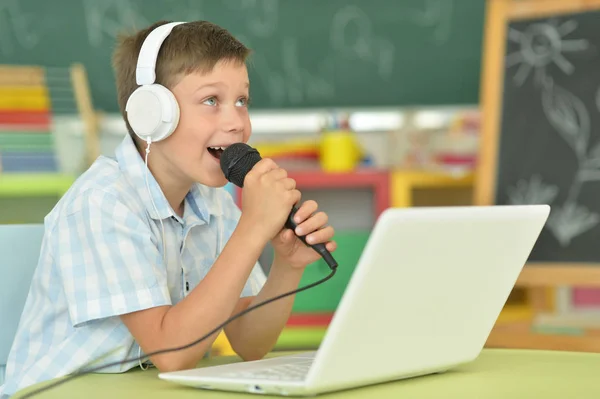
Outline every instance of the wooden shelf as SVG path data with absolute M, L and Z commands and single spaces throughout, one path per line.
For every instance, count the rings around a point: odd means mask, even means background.
M 600 269 L 595 264 L 575 263 L 557 263 L 530 262 L 523 269 L 517 281 L 516 286 L 525 287 L 549 287 L 570 286 L 579 287 L 600 288 Z
M 359 169 L 351 172 L 335 173 L 330 173 L 317 169 L 299 170 L 289 169 L 288 176 L 296 180 L 297 188 L 301 190 L 304 189 L 342 189 L 365 188 L 372 188 L 374 197 L 374 214 L 376 218 L 386 209 L 391 206 L 390 199 L 390 171 L 383 169 Z M 241 204 L 241 189 L 236 187 L 237 204 Z
M 532 308 L 528 304 L 512 305 L 507 304 L 503 309 L 498 318 L 496 324 L 500 325 L 516 323 L 531 320 L 534 315 Z
M 396 169 L 391 172 L 391 184 L 392 206 L 397 207 L 410 207 L 414 206 L 413 196 L 415 189 L 429 188 L 427 189 L 438 188 L 442 188 L 446 189 L 455 188 L 469 188 L 473 186 L 474 180 L 474 176 L 472 172 L 459 174 L 438 170 L 408 170 Z
M 530 323 L 525 322 L 502 326 L 498 326 L 492 330 L 486 343 L 486 347 L 491 348 L 503 348 L 522 349 L 545 350 L 575 351 L 580 352 L 593 352 L 600 353 L 600 332 L 592 330 L 579 333 L 577 335 L 537 333 L 533 331 Z

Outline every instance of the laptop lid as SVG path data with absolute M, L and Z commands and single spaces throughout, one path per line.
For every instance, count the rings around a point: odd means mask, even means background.
M 458 364 L 471 361 L 479 355 L 548 217 L 550 209 L 546 204 L 514 206 L 407 208 L 391 208 L 382 213 L 376 223 L 363 253 L 345 291 L 307 378 L 311 390 L 322 391 L 346 388 L 446 370 Z

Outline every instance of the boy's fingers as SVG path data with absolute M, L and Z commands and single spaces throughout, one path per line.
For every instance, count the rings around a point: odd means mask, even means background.
M 323 212 L 318 212 L 296 227 L 295 232 L 299 235 L 305 235 L 317 230 L 324 226 L 328 220 L 328 216 Z
M 294 216 L 294 221 L 298 224 L 300 224 L 310 217 L 318 208 L 318 204 L 313 200 L 308 200 L 302 204 Z
M 329 241 L 333 238 L 334 234 L 334 230 L 332 226 L 328 226 L 324 228 L 307 235 L 306 240 L 308 244 L 324 243 Z
M 277 167 L 272 169 L 271 169 L 266 172 L 262 175 L 262 178 L 267 179 L 279 180 L 284 179 L 287 177 L 287 171 L 284 169 Z
M 264 158 L 257 162 L 250 171 L 260 175 L 261 175 L 274 169 L 280 168 L 279 167 L 272 159 L 268 158 Z
M 292 190 L 296 188 L 296 182 L 294 179 L 287 177 L 283 179 L 282 178 L 281 182 L 286 190 Z
M 250 184 L 250 182 L 257 182 L 267 173 L 273 170 L 279 169 L 278 165 L 271 159 L 265 158 L 255 164 L 253 168 L 248 172 L 244 178 L 244 184 Z
M 284 229 L 281 234 L 280 237 L 281 241 L 285 243 L 289 242 L 290 241 L 295 238 L 295 236 L 291 229 Z

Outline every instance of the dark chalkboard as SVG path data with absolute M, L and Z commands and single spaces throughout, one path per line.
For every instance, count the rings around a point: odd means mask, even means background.
M 252 103 L 254 108 L 282 108 L 374 106 L 388 106 L 422 104 L 474 104 L 478 101 L 485 0 L 141 0 L 0 0 L 0 64 L 38 64 L 56 67 L 66 67 L 73 63 L 83 63 L 87 70 L 95 107 L 108 112 L 118 111 L 110 59 L 116 36 L 119 32 L 140 28 L 160 19 L 185 20 L 207 19 L 225 27 L 254 50 L 250 71 Z
M 600 11 L 589 11 L 546 18 L 514 21 L 507 25 L 502 106 L 495 200 L 497 204 L 545 203 L 551 205 L 551 215 L 530 257 L 530 262 L 600 262 Z

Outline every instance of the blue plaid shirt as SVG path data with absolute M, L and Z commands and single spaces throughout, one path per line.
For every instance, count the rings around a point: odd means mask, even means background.
M 0 387 L 0 394 L 12 394 L 18 390 L 36 383 L 68 374 L 83 366 L 104 364 L 138 356 L 139 347 L 125 325 L 120 320 L 119 315 L 158 306 L 176 304 L 195 288 L 208 272 L 236 226 L 241 213 L 226 189 L 194 185 L 186 197 L 183 218 L 175 214 L 152 175 L 148 172 L 148 187 L 145 179 L 146 167 L 128 134 L 116 151 L 116 158 L 100 157 L 74 184 L 45 219 L 45 235 L 38 264 L 6 367 L 5 384 Z M 266 276 L 257 262 L 240 296 L 252 296 L 260 292 Z M 139 364 L 130 363 L 101 370 L 108 373 L 123 372 Z M 160 219 L 164 226 L 167 262 L 163 262 L 164 251 Z

